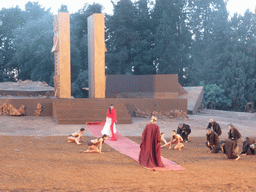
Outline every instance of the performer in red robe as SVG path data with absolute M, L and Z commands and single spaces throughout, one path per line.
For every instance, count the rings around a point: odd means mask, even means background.
M 156 125 L 156 117 L 153 116 L 151 119 L 151 123 L 147 125 L 146 126 L 142 134 L 142 141 L 140 145 L 139 162 L 142 166 L 150 168 L 157 167 L 164 167 L 164 166 L 161 159 L 161 141 L 160 130 L 158 125 Z
M 116 141 L 117 140 L 114 134 L 115 132 L 116 134 L 116 128 L 115 123 L 117 119 L 116 113 L 116 109 L 114 109 L 114 105 L 112 103 L 107 111 L 106 120 L 106 122 L 102 131 L 101 132 L 103 136 L 105 134 L 109 136 L 112 141 Z

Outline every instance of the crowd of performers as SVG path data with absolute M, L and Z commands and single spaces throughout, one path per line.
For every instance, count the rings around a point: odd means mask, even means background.
M 139 163 L 146 167 L 162 167 L 164 166 L 161 160 L 161 147 L 170 146 L 169 147 L 170 150 L 172 148 L 172 144 L 176 144 L 174 149 L 181 150 L 185 147 L 185 143 L 189 142 L 189 134 L 191 133 L 191 129 L 189 125 L 182 123 L 178 125 L 177 131 L 173 130 L 170 142 L 166 141 L 164 133 L 160 133 L 160 129 L 156 123 L 156 117 L 151 117 L 151 123 L 146 126 L 142 134 L 142 141 L 140 146 Z M 216 153 L 221 152 L 225 153 L 228 159 L 232 159 L 237 160 L 241 158 L 238 154 L 238 147 L 237 143 L 241 136 L 240 132 L 231 124 L 228 125 L 229 132 L 228 133 L 228 138 L 224 140 L 220 140 L 219 136 L 222 134 L 222 131 L 219 124 L 215 121 L 211 119 L 206 129 L 206 146 L 210 149 L 209 153 Z M 256 148 L 256 143 L 255 139 L 249 138 L 247 137 L 242 139 L 243 145 L 241 155 L 254 155 Z M 161 140 L 164 144 L 161 146 Z
M 139 162 L 142 166 L 149 167 L 164 167 L 161 158 L 161 148 L 168 146 L 170 150 L 175 143 L 175 145 L 173 149 L 180 150 L 185 147 L 185 143 L 189 142 L 189 136 L 191 132 L 190 126 L 184 123 L 179 123 L 177 130 L 172 130 L 172 134 L 170 142 L 167 142 L 165 138 L 165 134 L 160 132 L 160 127 L 156 124 L 157 118 L 154 116 L 151 117 L 151 122 L 147 124 L 142 134 L 142 141 L 140 145 Z M 221 152 L 225 153 L 228 159 L 232 159 L 236 160 L 240 159 L 240 155 L 238 155 L 238 147 L 237 143 L 241 136 L 240 132 L 231 124 L 228 125 L 229 132 L 228 133 L 228 138 L 224 140 L 219 139 L 222 132 L 220 125 L 215 121 L 211 119 L 206 129 L 206 146 L 210 149 L 209 153 L 217 153 Z M 107 111 L 106 120 L 105 124 L 101 132 L 102 137 L 91 140 L 88 141 L 88 149 L 81 152 L 89 153 L 93 152 L 97 153 L 101 153 L 103 143 L 109 136 L 111 141 L 116 141 L 117 139 L 115 136 L 116 130 L 116 126 L 115 124 L 117 121 L 116 111 L 112 103 Z M 256 148 L 256 142 L 253 138 L 245 137 L 247 138 L 242 138 L 243 144 L 241 155 L 254 155 Z M 82 128 L 80 130 L 72 134 L 68 138 L 68 142 L 74 142 L 79 145 L 81 140 L 84 141 L 82 136 L 86 129 Z M 160 145 L 162 141 L 164 144 Z

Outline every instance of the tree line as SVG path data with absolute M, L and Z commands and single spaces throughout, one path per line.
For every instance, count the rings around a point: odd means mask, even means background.
M 256 96 L 256 38 L 255 34 L 256 14 L 247 10 L 243 15 L 235 14 L 231 17 L 226 8 L 226 0 L 156 0 L 152 2 L 145 0 L 138 0 L 134 3 L 130 0 L 121 0 L 113 2 L 113 15 L 105 15 L 105 41 L 107 49 L 106 58 L 106 74 L 144 75 L 149 74 L 178 74 L 180 84 L 184 86 L 204 86 L 205 96 L 205 104 L 213 103 L 215 109 L 243 111 L 247 102 L 256 102 Z M 53 15 L 50 9 L 46 9 L 37 2 L 29 2 L 25 5 L 25 10 L 21 10 L 18 6 L 0 10 L 0 82 L 23 80 L 44 81 L 53 86 L 54 64 L 54 56 L 51 50 L 53 43 Z M 88 86 L 87 17 L 94 13 L 102 13 L 104 7 L 100 4 L 94 3 L 85 5 L 78 12 L 70 14 L 71 46 L 71 71 L 72 95 L 78 98 L 86 96 L 82 88 Z M 65 11 L 67 7 L 62 5 L 58 11 Z

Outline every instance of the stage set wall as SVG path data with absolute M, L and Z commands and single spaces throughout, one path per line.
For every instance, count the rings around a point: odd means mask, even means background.
M 167 99 L 178 99 L 179 96 L 187 93 L 185 89 L 179 84 L 178 79 L 178 75 L 174 74 L 170 75 L 140 75 L 136 76 L 132 75 L 106 75 L 106 98 L 116 98 L 120 97 L 125 98 L 146 98 Z
M 131 117 L 134 115 L 136 109 L 140 109 L 150 115 L 154 111 L 163 112 L 169 112 L 172 110 L 180 110 L 187 112 L 187 98 L 179 98 L 179 96 L 187 93 L 183 87 L 178 82 L 178 75 L 174 74 L 175 75 L 147 75 L 137 76 L 115 75 L 106 75 L 106 98 L 83 98 L 79 99 L 69 98 L 50 98 L 46 99 L 42 98 L 18 99 L 0 99 L 0 106 L 5 102 L 8 104 L 10 103 L 17 109 L 23 104 L 26 108 L 26 116 L 34 116 L 37 103 L 43 104 L 43 110 L 40 116 L 52 116 L 57 123 L 62 124 L 82 124 L 91 121 L 104 121 L 106 116 L 106 112 L 110 104 L 114 104 L 116 109 L 117 109 L 118 123 L 132 123 Z
M 103 109 L 104 111 L 104 117 L 103 121 L 105 118 L 106 112 L 110 104 L 114 104 L 117 111 L 117 116 L 118 114 L 119 107 L 120 103 L 122 107 L 125 106 L 129 113 L 129 115 L 134 116 L 134 113 L 136 109 L 137 108 L 141 110 L 150 114 L 154 111 L 168 112 L 168 111 L 177 109 L 178 110 L 183 110 L 185 113 L 187 109 L 187 99 L 159 99 L 145 98 L 141 99 L 135 98 L 115 98 L 97 99 L 86 98 L 82 98 L 78 99 L 52 99 L 53 104 L 54 108 L 58 103 L 58 108 L 61 108 L 62 111 L 65 108 L 69 109 L 73 107 L 79 108 L 86 109 L 89 111 L 94 109 L 93 108 L 99 109 Z
M 145 112 L 149 115 L 154 111 L 169 112 L 176 109 L 183 110 L 185 113 L 187 109 L 187 99 L 160 99 L 146 98 L 142 99 L 134 98 L 107 98 L 103 99 L 99 98 L 84 98 L 82 99 L 57 99 L 53 100 L 53 117 L 55 121 L 59 124 L 83 124 L 87 122 L 105 121 L 107 109 L 108 109 L 110 104 L 114 104 L 117 112 L 118 124 L 131 124 L 132 122 L 131 116 L 133 118 L 136 108 L 137 108 Z
M 114 104 L 117 111 L 118 124 L 128 124 L 132 123 L 131 117 L 134 116 L 135 109 L 138 108 L 150 115 L 154 110 L 164 112 L 177 109 L 185 111 L 187 110 L 187 99 L 161 99 L 145 98 L 141 99 L 135 98 L 117 98 L 95 99 L 86 98 L 76 99 L 32 99 L 0 99 L 0 105 L 2 105 L 5 101 L 8 105 L 10 103 L 17 109 L 23 104 L 26 108 L 26 116 L 35 116 L 35 111 L 37 103 L 43 104 L 43 110 L 40 116 L 52 116 L 58 124 L 83 124 L 90 121 L 105 121 L 106 116 L 106 112 L 110 104 Z

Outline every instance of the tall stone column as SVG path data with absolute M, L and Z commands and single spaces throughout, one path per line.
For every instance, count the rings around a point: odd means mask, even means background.
M 89 97 L 92 98 L 105 98 L 106 77 L 105 74 L 105 53 L 106 49 L 105 44 L 104 20 L 104 14 L 94 14 L 89 17 L 88 18 L 87 23 L 88 21 L 88 55 L 89 77 Z
M 71 98 L 71 69 L 70 62 L 71 64 L 70 53 L 70 16 L 69 12 L 59 12 L 58 15 L 55 15 L 54 20 L 54 34 L 55 32 L 54 41 L 54 45 L 52 49 L 52 52 L 54 52 L 55 60 L 55 74 L 54 78 L 55 90 L 55 95 L 59 98 Z

